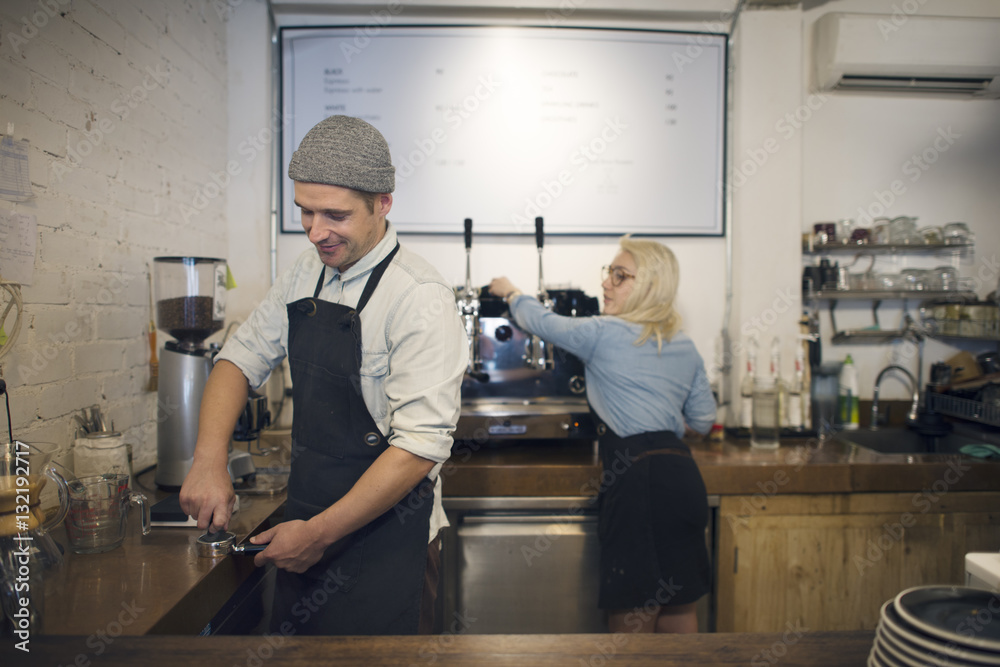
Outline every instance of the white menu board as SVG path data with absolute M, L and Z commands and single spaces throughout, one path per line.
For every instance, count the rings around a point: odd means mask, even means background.
M 725 73 L 725 36 L 674 32 L 588 29 L 479 27 L 388 27 L 290 28 L 282 29 L 282 169 L 307 131 L 326 116 L 344 114 L 363 118 L 379 129 L 388 141 L 396 170 L 396 188 L 390 219 L 400 232 L 461 233 L 465 217 L 473 219 L 475 233 L 533 233 L 535 217 L 543 217 L 546 234 L 594 234 L 719 235 L 723 233 Z M 290 180 L 283 178 L 282 231 L 302 232 Z

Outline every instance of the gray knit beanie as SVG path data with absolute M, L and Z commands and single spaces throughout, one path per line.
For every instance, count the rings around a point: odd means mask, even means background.
M 313 127 L 305 136 L 291 158 L 288 169 L 288 177 L 294 181 L 334 185 L 372 193 L 390 193 L 394 191 L 394 169 L 386 140 L 376 128 L 361 119 L 337 114 L 325 119 Z

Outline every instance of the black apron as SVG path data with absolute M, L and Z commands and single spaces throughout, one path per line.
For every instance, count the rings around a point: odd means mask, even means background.
M 692 603 L 710 590 L 710 570 L 705 535 L 709 512 L 705 484 L 688 448 L 673 432 L 661 431 L 621 437 L 601 422 L 598 427 L 602 473 L 599 495 L 598 535 L 600 547 L 599 568 L 600 574 L 599 607 L 608 610 L 643 608 L 650 602 L 663 606 Z
M 366 407 L 361 389 L 361 313 L 397 250 L 398 246 L 372 270 L 356 309 L 318 299 L 326 271 L 322 271 L 313 296 L 288 304 L 288 355 L 293 386 L 292 460 L 284 518 L 306 520 L 327 509 L 345 495 L 389 445 Z M 271 625 L 272 632 L 333 635 L 412 634 L 417 633 L 434 489 L 433 483 L 425 478 L 406 498 L 373 521 L 330 546 L 320 560 L 302 575 L 277 570 Z

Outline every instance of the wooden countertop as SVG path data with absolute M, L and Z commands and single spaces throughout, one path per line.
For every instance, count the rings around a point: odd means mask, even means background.
M 578 635 L 450 635 L 395 637 L 248 637 L 226 636 L 198 637 L 120 637 L 109 642 L 87 642 L 85 637 L 44 637 L 31 641 L 31 655 L 17 654 L 8 642 L 0 650 L 0 656 L 11 656 L 14 662 L 4 659 L 4 664 L 73 665 L 172 667 L 179 665 L 294 665 L 298 667 L 337 665 L 357 667 L 434 664 L 454 667 L 562 665 L 603 665 L 612 662 L 638 667 L 666 667 L 699 664 L 721 665 L 776 664 L 786 667 L 801 665 L 822 666 L 864 665 L 874 641 L 874 631 L 821 632 L 804 629 L 771 634 L 737 634 L 655 635 L 624 634 Z
M 246 579 L 255 572 L 252 556 L 202 557 L 197 554 L 196 539 L 205 532 L 194 527 L 153 527 L 150 536 L 141 535 L 139 511 L 133 508 L 129 513 L 126 537 L 122 546 L 105 553 L 81 555 L 65 550 L 63 566 L 43 574 L 44 588 L 43 633 L 50 634 L 90 636 L 97 631 L 109 628 L 120 635 L 167 634 L 198 634 Z M 239 543 L 248 535 L 266 529 L 270 518 L 285 503 L 284 491 L 260 496 L 240 493 L 240 508 L 229 526 Z M 150 471 L 133 479 L 133 490 L 143 492 L 151 504 L 170 495 L 155 488 Z M 52 532 L 59 545 L 68 545 L 64 527 Z
M 108 627 L 120 635 L 198 635 L 243 582 L 256 572 L 250 557 L 240 556 L 211 559 L 198 557 L 194 542 L 202 532 L 195 528 L 154 528 L 152 535 L 141 537 L 137 512 L 131 511 L 124 546 L 103 554 L 81 555 L 67 553 L 62 568 L 45 573 L 44 635 L 71 635 L 86 638 Z M 711 494 L 777 494 L 900 491 L 930 488 L 938 479 L 950 479 L 950 491 L 1000 491 L 1000 464 L 937 456 L 885 456 L 846 447 L 840 443 L 786 442 L 778 451 L 752 451 L 745 441 L 692 442 L 693 452 Z M 473 447 L 467 442 L 460 443 L 442 471 L 445 496 L 574 496 L 594 494 L 602 479 L 593 443 L 578 441 L 552 441 Z M 284 502 L 284 493 L 272 495 L 241 495 L 242 508 L 231 527 L 239 540 L 263 528 Z M 137 478 L 137 486 L 154 501 L 166 495 L 153 488 L 152 473 Z M 275 435 L 270 440 L 287 446 L 280 461 L 263 464 L 273 466 L 287 465 L 288 435 Z M 506 649 L 485 643 L 466 645 L 466 651 L 502 651 Z M 552 639 L 531 644 L 533 651 L 547 652 L 546 646 L 563 646 Z M 554 662 L 574 647 L 554 648 Z M 462 652 L 453 649 L 455 664 L 465 664 Z M 63 530 L 53 532 L 58 543 L 67 544 Z M 303 644 L 303 655 L 308 661 L 313 644 Z M 399 644 L 403 652 L 423 644 Z M 204 646 L 231 646 L 221 642 Z M 685 651 L 698 649 L 693 643 Z
M 953 455 L 882 454 L 834 440 L 787 440 L 775 451 L 751 449 L 747 440 L 728 439 L 721 441 L 687 441 L 711 495 L 820 493 L 883 492 L 918 491 L 946 477 L 951 491 L 1000 491 L 1000 464 Z M 444 496 L 570 496 L 593 495 L 601 483 L 601 470 L 595 448 L 591 442 L 578 440 L 513 441 L 498 444 L 467 441 L 457 443 L 452 457 L 442 469 Z

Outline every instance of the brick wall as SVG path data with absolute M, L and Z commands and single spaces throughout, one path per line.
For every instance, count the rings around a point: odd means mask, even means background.
M 0 209 L 37 216 L 38 232 L 33 284 L 24 287 L 25 317 L 20 337 L 1 367 L 9 388 L 15 438 L 70 444 L 75 428 L 73 417 L 82 408 L 99 403 L 133 445 L 136 467 L 154 463 L 156 454 L 157 394 L 147 391 L 149 372 L 147 268 L 156 255 L 226 256 L 225 189 L 212 186 L 212 175 L 223 173 L 226 165 L 227 93 L 225 26 L 222 15 L 207 0 L 5 0 L 0 6 L 0 133 L 13 122 L 15 139 L 29 139 L 33 200 L 21 204 L 0 200 Z

